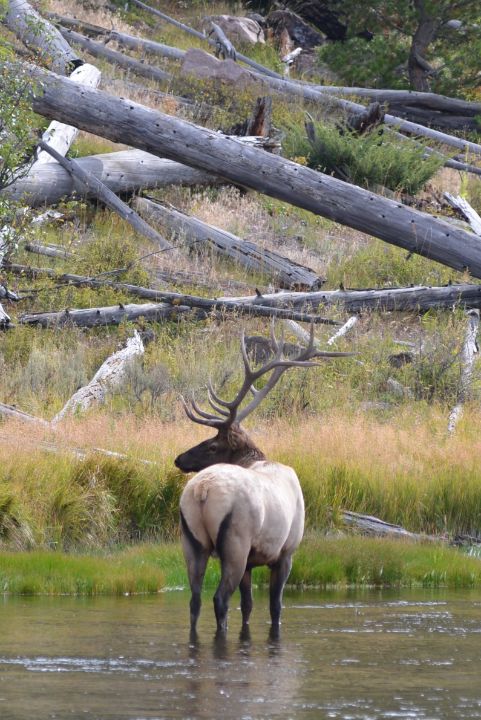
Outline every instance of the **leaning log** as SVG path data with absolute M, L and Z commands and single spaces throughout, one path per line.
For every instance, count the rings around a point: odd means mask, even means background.
M 462 414 L 464 405 L 468 397 L 470 388 L 475 357 L 478 352 L 477 336 L 480 320 L 480 314 L 479 310 L 470 310 L 468 313 L 468 326 L 466 332 L 462 353 L 462 366 L 456 404 L 450 414 L 448 424 L 448 434 L 453 433 Z
M 98 179 L 117 195 L 131 194 L 142 189 L 151 189 L 176 185 L 185 185 L 190 186 L 221 183 L 220 177 L 170 160 L 160 158 L 140 150 L 127 150 L 78 158 L 75 163 L 89 175 Z M 34 165 L 33 170 L 2 191 L 3 195 L 9 197 L 12 201 L 27 204 L 32 207 L 57 204 L 62 198 L 76 197 L 89 198 L 97 196 L 90 187 L 76 184 L 71 174 L 57 163 L 39 166 Z
M 444 192 L 444 196 L 450 204 L 453 207 L 459 211 L 467 220 L 473 231 L 479 236 L 481 236 L 481 218 L 478 214 L 466 199 L 459 195 L 455 196 L 448 192 Z
M 48 17 L 65 28 L 77 30 L 81 31 L 84 35 L 103 38 L 104 43 L 108 42 L 112 40 L 125 47 L 130 49 L 164 57 L 175 60 L 182 59 L 185 54 L 185 51 L 164 44 L 130 35 L 116 30 L 112 30 L 83 21 L 77 18 L 73 18 L 53 13 L 45 13 Z
M 52 420 L 52 424 L 56 424 L 68 414 L 75 414 L 80 411 L 84 412 L 93 405 L 103 403 L 107 395 L 112 389 L 121 385 L 125 378 L 126 371 L 133 361 L 144 354 L 144 345 L 138 331 L 134 331 L 134 335 L 128 339 L 125 347 L 111 355 L 104 361 L 89 383 L 77 390 Z
M 9 418 L 20 420 L 24 422 L 35 424 L 40 424 L 45 426 L 49 426 L 49 422 L 35 416 L 30 415 L 18 409 L 14 406 L 8 405 L 0 402 L 0 417 Z
M 43 18 L 24 0 L 8 0 L 6 12 L 3 21 L 28 48 L 34 52 L 39 60 L 60 74 L 68 76 L 74 69 L 83 64 L 82 60 L 63 38 L 59 31 Z
M 151 65 L 145 64 L 124 54 L 106 47 L 103 43 L 96 42 L 72 30 L 61 28 L 60 31 L 65 39 L 70 43 L 74 43 L 94 57 L 104 59 L 108 62 L 145 78 L 162 82 L 171 79 L 171 74 Z
M 111 190 L 95 177 L 88 174 L 74 160 L 65 158 L 58 153 L 45 143 L 40 142 L 39 146 L 45 151 L 52 155 L 62 167 L 70 173 L 75 182 L 78 182 L 88 188 L 90 191 L 95 193 L 96 197 L 117 213 L 131 225 L 136 231 L 155 243 L 161 248 L 169 251 L 173 246 L 168 242 L 153 228 L 147 223 L 133 210 L 115 195 Z
M 207 42 L 213 47 L 216 45 L 215 41 L 207 37 L 202 33 L 176 20 L 156 9 L 144 3 L 140 0 L 130 0 L 136 5 L 142 9 L 153 14 L 167 22 L 195 37 Z M 262 74 L 269 77 L 280 78 L 281 76 L 277 73 L 254 61 L 241 53 L 237 53 L 237 59 L 248 65 Z
M 228 232 L 208 224 L 194 217 L 185 214 L 173 208 L 168 208 L 147 198 L 138 197 L 134 199 L 134 206 L 141 215 L 153 223 L 157 223 L 179 236 L 190 245 L 197 244 L 206 245 L 218 253 L 228 257 L 249 270 L 259 272 L 267 275 L 282 287 L 294 289 L 306 289 L 313 290 L 319 288 L 325 280 L 313 271 L 277 253 L 260 247 L 254 243 L 242 239 Z
M 356 313 L 369 310 L 408 312 L 425 312 L 431 309 L 460 307 L 469 308 L 481 308 L 481 285 L 465 283 L 438 287 L 418 286 L 402 288 L 389 288 L 383 289 L 319 291 L 308 293 L 284 292 L 234 298 L 240 303 L 254 305 L 258 303 L 267 306 L 289 308 L 311 312 L 323 307 L 338 305 L 347 311 Z
M 116 325 L 126 321 L 135 321 L 141 318 L 146 321 L 156 322 L 169 321 L 177 321 L 184 316 L 194 314 L 191 308 L 184 306 L 175 306 L 164 303 L 148 303 L 144 304 L 132 304 L 82 309 L 75 309 L 56 312 L 33 313 L 20 316 L 19 323 L 27 325 L 37 325 L 45 328 L 52 327 L 61 327 L 67 325 L 73 325 L 83 327 L 92 327 Z
M 247 147 L 233 139 L 124 99 L 112 97 L 98 90 L 80 88 L 70 81 L 29 65 L 29 73 L 43 89 L 32 92 L 32 108 L 41 115 L 63 121 L 117 142 L 124 142 L 157 155 L 161 155 L 217 174 L 233 182 L 259 191 L 366 233 L 461 271 L 468 270 L 474 277 L 481 277 L 481 246 L 477 237 L 417 210 L 271 154 Z M 0 67 L 11 67 L 6 63 L 0 63 Z

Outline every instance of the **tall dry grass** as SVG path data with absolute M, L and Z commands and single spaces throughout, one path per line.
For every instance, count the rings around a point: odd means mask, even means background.
M 126 415 L 116 418 L 107 414 L 96 414 L 82 420 L 68 419 L 54 431 L 8 423 L 0 431 L 0 543 L 5 547 L 56 547 L 61 548 L 102 547 L 139 540 L 176 537 L 178 501 L 185 479 L 173 469 L 175 455 L 213 433 L 180 419 L 169 423 Z M 397 424 L 385 424 L 363 414 L 330 414 L 323 417 L 273 418 L 251 424 L 252 436 L 269 458 L 294 466 L 301 480 L 306 502 L 307 527 L 322 532 L 341 525 L 339 509 L 373 514 L 414 531 L 427 533 L 476 534 L 480 531 L 481 493 L 479 421 L 474 413 L 466 415 L 456 438 L 447 438 L 444 415 L 432 411 L 412 424 L 411 414 L 400 412 Z M 126 454 L 128 459 L 114 458 L 95 453 L 96 447 Z M 81 460 L 71 450 L 80 447 L 88 454 Z

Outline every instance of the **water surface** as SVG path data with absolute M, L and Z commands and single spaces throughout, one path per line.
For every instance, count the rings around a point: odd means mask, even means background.
M 111 720 L 138 720 L 158 718 L 279 718 L 363 720 L 382 718 L 415 718 L 444 719 L 481 718 L 481 593 L 429 592 L 286 592 L 281 639 L 269 640 L 267 593 L 256 593 L 250 638 L 240 638 L 240 612 L 234 599 L 227 639 L 216 641 L 210 593 L 205 596 L 197 643 L 189 641 L 187 592 L 167 592 L 156 596 L 84 599 L 4 598 L 0 615 L 0 716 L 2 720 L 34 720 L 76 718 Z

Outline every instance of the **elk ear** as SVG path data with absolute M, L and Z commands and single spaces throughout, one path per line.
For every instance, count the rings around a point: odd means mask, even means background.
M 244 447 L 246 443 L 245 439 L 245 435 L 243 431 L 239 427 L 234 425 L 229 428 L 227 438 L 229 446 L 233 451 L 237 451 Z

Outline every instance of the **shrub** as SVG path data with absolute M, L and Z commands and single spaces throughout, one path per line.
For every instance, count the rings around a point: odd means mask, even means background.
M 416 194 L 442 165 L 443 161 L 434 155 L 424 158 L 424 148 L 396 138 L 392 135 L 377 129 L 359 136 L 344 128 L 337 128 L 328 124 L 314 123 L 315 136 L 311 143 L 297 130 L 292 130 L 286 145 L 289 155 L 305 158 L 307 165 L 313 169 L 344 178 L 353 183 L 368 188 L 383 186 L 393 191 Z

